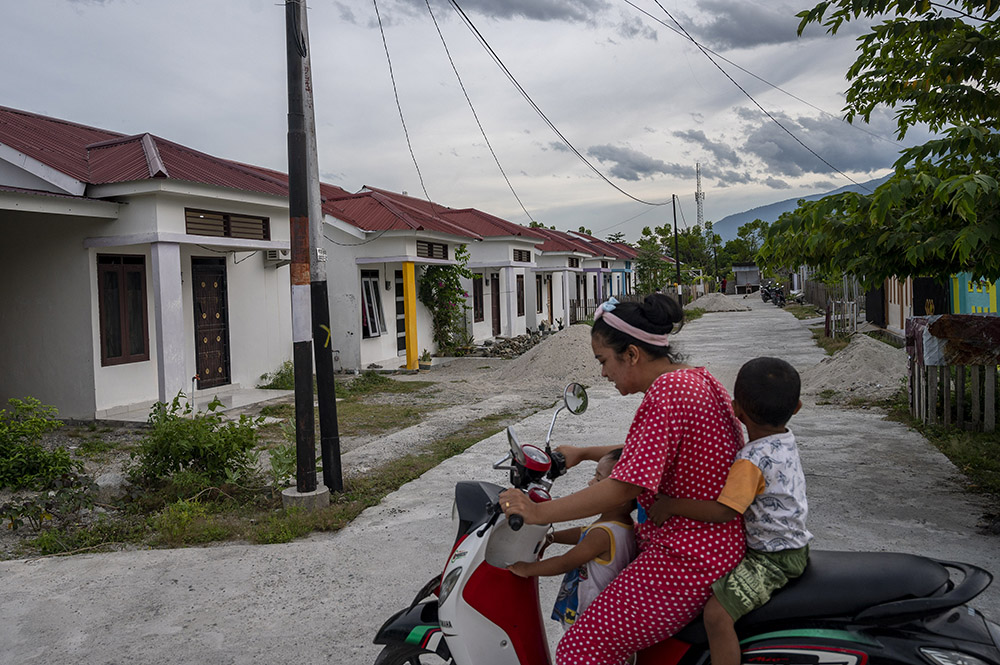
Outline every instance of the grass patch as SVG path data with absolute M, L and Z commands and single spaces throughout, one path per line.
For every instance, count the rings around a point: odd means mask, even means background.
M 793 314 L 796 318 L 801 320 L 815 318 L 822 315 L 819 309 L 812 305 L 788 304 L 783 309 Z
M 94 459 L 98 459 L 107 457 L 109 453 L 118 449 L 116 444 L 106 441 L 98 437 L 88 437 L 80 442 L 77 446 L 77 453 L 83 456 Z
M 408 405 L 380 404 L 372 404 L 360 402 L 346 401 L 338 404 L 337 409 L 339 431 L 342 436 L 352 436 L 364 434 L 378 434 L 396 430 L 417 423 L 424 413 L 433 409 L 425 405 L 418 406 Z
M 832 355 L 838 351 L 848 346 L 850 340 L 849 337 L 843 337 L 831 338 L 826 336 L 823 328 L 811 328 L 815 343 L 825 351 L 827 355 Z
M 689 309 L 684 309 L 684 323 L 689 322 L 701 318 L 705 314 L 705 310 L 702 308 L 693 308 Z

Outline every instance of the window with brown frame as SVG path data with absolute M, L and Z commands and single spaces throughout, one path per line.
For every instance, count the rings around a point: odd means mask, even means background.
M 448 259 L 448 245 L 444 243 L 437 243 L 426 241 L 417 241 L 417 256 L 421 258 Z
M 513 262 L 531 262 L 532 259 L 530 250 L 525 250 L 513 249 Z
M 193 209 L 185 209 L 185 217 L 186 233 L 193 235 L 236 238 L 258 240 L 270 240 L 269 223 L 270 218 Z
M 473 306 L 474 322 L 480 322 L 484 321 L 484 290 L 483 283 L 484 281 L 482 272 L 473 274 Z
M 145 256 L 128 255 L 98 255 L 98 294 L 100 327 L 101 361 L 102 366 L 122 364 L 149 360 L 149 345 L 146 288 Z
M 536 275 L 536 303 L 537 313 L 543 313 L 543 279 L 542 275 Z

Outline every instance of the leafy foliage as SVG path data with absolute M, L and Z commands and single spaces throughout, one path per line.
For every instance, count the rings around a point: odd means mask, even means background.
M 63 447 L 50 451 L 41 446 L 39 442 L 41 436 L 62 426 L 61 422 L 56 419 L 57 412 L 54 407 L 45 405 L 35 398 L 28 397 L 23 400 L 13 398 L 8 401 L 11 410 L 0 410 L 0 487 L 43 489 L 49 487 L 64 475 L 80 470 L 81 465 L 71 460 L 69 453 Z
M 813 9 L 800 13 L 799 34 L 811 23 L 820 23 L 834 34 L 848 21 L 890 17 L 859 39 L 858 56 L 846 75 L 852 82 L 847 94 L 846 118 L 867 120 L 879 105 L 896 109 L 897 135 L 901 139 L 914 124 L 923 123 L 941 135 L 925 144 L 902 150 L 892 177 L 871 194 L 844 193 L 801 204 L 798 209 L 782 216 L 773 226 L 760 256 L 770 264 L 807 264 L 823 271 L 855 273 L 868 285 L 877 285 L 890 276 L 943 276 L 966 270 L 990 280 L 1000 278 L 1000 189 L 994 176 L 1000 164 L 1000 139 L 996 109 L 1000 103 L 1000 26 L 995 21 L 1000 3 L 964 0 L 931 3 L 927 0 L 840 0 L 818 3 Z
M 432 265 L 425 267 L 418 289 L 418 298 L 428 309 L 432 316 L 433 338 L 438 346 L 438 353 L 446 355 L 461 355 L 459 348 L 469 345 L 471 341 L 466 326 L 466 299 L 470 297 L 461 284 L 461 278 L 471 279 L 474 274 L 467 268 L 469 253 L 465 245 L 458 245 L 455 250 L 456 265 Z
M 242 415 L 238 421 L 225 421 L 216 410 L 222 405 L 217 399 L 208 405 L 208 412 L 194 412 L 190 404 L 180 402 L 183 396 L 180 392 L 169 405 L 161 402 L 152 407 L 149 418 L 152 432 L 141 441 L 139 450 L 134 456 L 130 474 L 136 481 L 166 479 L 181 471 L 197 472 L 212 482 L 230 481 L 239 476 L 252 473 L 257 457 L 255 452 L 256 438 L 255 426 L 263 421 Z

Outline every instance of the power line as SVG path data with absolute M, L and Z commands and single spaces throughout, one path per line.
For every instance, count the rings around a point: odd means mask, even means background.
M 573 153 L 601 179 L 625 196 L 645 205 L 656 206 L 669 205 L 669 201 L 656 203 L 641 199 L 629 193 L 611 181 L 584 156 L 560 131 L 536 104 L 506 66 L 455 0 L 450 0 L 451 4 L 462 19 L 522 96 L 545 123 Z
M 836 167 L 806 144 L 780 122 L 768 111 L 723 68 L 718 64 L 701 44 L 694 40 L 686 30 L 658 0 L 653 0 L 670 19 L 671 19 L 690 41 L 696 45 L 706 58 L 721 72 L 763 113 L 776 125 L 804 148 L 832 170 L 839 174 L 855 185 L 871 193 L 870 189 L 858 182 Z
M 449 61 L 468 104 L 487 146 L 503 177 L 515 198 L 530 221 L 533 221 L 532 215 L 528 212 L 514 188 L 503 168 L 489 140 L 477 113 L 473 105 L 455 64 L 447 44 L 431 7 L 429 0 L 425 0 L 428 10 L 440 38 Z
M 397 88 L 394 76 L 392 63 L 387 44 L 386 38 L 377 4 L 377 0 L 373 0 L 375 12 L 383 44 L 387 59 L 394 96 L 409 152 L 418 176 L 418 178 L 426 198 L 430 200 L 429 194 L 427 192 L 421 172 L 415 156 L 406 125 L 400 102 Z
M 838 116 L 796 95 L 769 81 L 693 39 L 690 35 L 674 27 L 635 4 L 630 0 L 621 0 L 652 20 L 678 35 L 690 41 L 698 47 L 764 84 L 821 113 L 837 120 L 857 130 L 867 134 L 874 138 L 895 145 L 895 141 L 855 124 L 847 122 L 844 118 Z

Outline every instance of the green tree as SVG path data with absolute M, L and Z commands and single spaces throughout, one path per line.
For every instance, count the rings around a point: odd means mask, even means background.
M 589 235 L 592 235 L 592 230 L 588 229 L 581 225 L 578 229 L 579 232 L 582 233 Z
M 645 294 L 652 293 L 662 288 L 668 280 L 668 273 L 672 266 L 664 260 L 664 254 L 662 246 L 658 238 L 649 227 L 644 227 L 638 243 L 638 253 L 634 262 L 636 274 L 636 286 L 638 293 Z
M 870 194 L 844 193 L 813 202 L 802 202 L 797 209 L 781 216 L 771 229 L 760 257 L 770 266 L 807 264 L 824 272 L 856 273 L 867 285 L 876 285 L 889 276 L 927 275 L 943 276 L 967 270 L 991 280 L 1000 278 L 1000 192 L 995 175 L 1000 164 L 1000 136 L 998 130 L 1000 99 L 1000 25 L 996 21 L 1000 5 L 996 0 L 834 0 L 800 13 L 800 34 L 812 23 L 821 24 L 834 34 L 848 22 L 886 18 L 859 39 L 858 57 L 848 71 L 846 119 L 867 121 L 878 107 L 894 108 L 899 139 L 920 122 L 939 135 L 927 143 L 901 151 L 892 177 Z
M 617 232 L 607 236 L 606 240 L 610 243 L 626 243 L 626 238 L 624 232 Z

